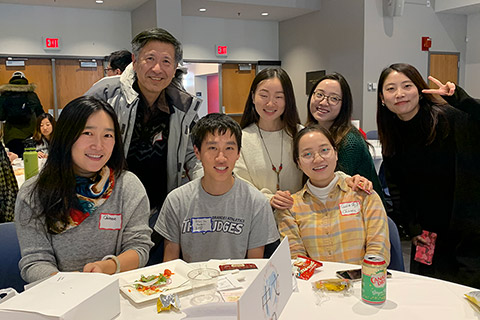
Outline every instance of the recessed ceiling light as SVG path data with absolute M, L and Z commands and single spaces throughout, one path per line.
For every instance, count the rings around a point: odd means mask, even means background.
M 262 12 L 261 15 L 263 16 L 267 16 L 270 14 L 267 12 Z
M 205 8 L 200 8 L 199 11 L 201 12 L 205 12 L 208 10 Z
M 102 4 L 105 2 L 102 0 L 96 0 L 95 2 L 98 4 Z

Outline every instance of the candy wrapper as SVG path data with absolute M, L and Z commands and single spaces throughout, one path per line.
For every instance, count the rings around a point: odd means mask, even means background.
M 169 310 L 173 308 L 177 310 L 180 310 L 180 302 L 177 294 L 160 294 L 160 295 L 157 301 L 157 312 L 160 313 L 160 312 Z
M 351 293 L 352 288 L 351 281 L 347 279 L 338 279 L 334 278 L 336 279 L 330 279 L 315 281 L 317 282 L 312 283 L 312 288 L 315 290 L 321 290 L 325 291 L 336 292 Z
M 472 291 L 466 294 L 465 293 L 466 298 L 476 306 L 478 311 L 480 311 L 480 291 Z
M 312 287 L 316 294 L 316 303 L 318 306 L 327 301 L 331 299 L 328 293 L 341 293 L 345 296 L 349 296 L 353 294 L 353 288 L 350 280 L 346 279 L 338 279 L 334 278 L 336 279 L 332 279 L 320 280 L 312 283 Z
M 322 263 L 307 257 L 299 255 L 293 264 L 294 268 L 294 273 L 296 277 L 304 280 L 308 280 L 313 274 L 316 268 L 320 267 L 323 265 Z

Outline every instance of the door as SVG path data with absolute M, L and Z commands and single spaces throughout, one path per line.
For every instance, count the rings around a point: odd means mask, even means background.
M 20 71 L 24 73 L 29 82 L 35 84 L 36 86 L 35 92 L 38 96 L 45 112 L 54 108 L 53 99 L 52 70 L 51 60 L 49 58 L 41 59 L 29 59 L 25 60 L 25 66 L 21 67 L 6 67 L 6 58 L 0 58 L 0 84 L 8 83 L 12 75 L 16 71 Z
M 239 70 L 239 64 L 235 63 L 227 63 L 221 65 L 222 73 L 222 105 L 224 108 L 224 112 L 229 115 L 238 122 L 240 122 L 252 82 L 255 77 L 256 66 L 252 64 L 249 70 Z
M 86 91 L 96 82 L 104 76 L 103 67 L 103 60 L 97 60 L 97 67 L 80 67 L 80 61 L 77 59 L 56 59 L 56 74 L 57 98 L 58 108 L 61 109 L 69 102 L 74 99 L 85 94 Z
M 457 84 L 458 83 L 459 69 L 459 53 L 429 52 L 429 69 L 428 71 L 430 75 L 438 79 L 443 83 L 450 81 Z M 429 80 L 429 85 L 432 89 L 437 87 L 434 83 Z

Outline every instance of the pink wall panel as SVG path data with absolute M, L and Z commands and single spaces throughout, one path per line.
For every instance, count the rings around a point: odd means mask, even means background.
M 219 80 L 218 75 L 209 75 L 211 76 L 207 76 L 207 85 L 208 107 L 208 113 L 218 113 L 219 111 Z

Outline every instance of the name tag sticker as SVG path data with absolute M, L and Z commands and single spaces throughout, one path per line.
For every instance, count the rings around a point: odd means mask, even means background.
M 101 213 L 100 215 L 99 224 L 99 229 L 106 230 L 120 230 L 122 226 L 122 215 L 120 214 L 105 213 Z
M 201 218 L 191 218 L 192 233 L 201 233 L 212 232 L 212 218 L 210 217 L 203 217 Z
M 358 201 L 355 201 L 351 202 L 339 203 L 339 208 L 342 216 L 346 216 L 359 214 L 361 209 L 360 202 Z

